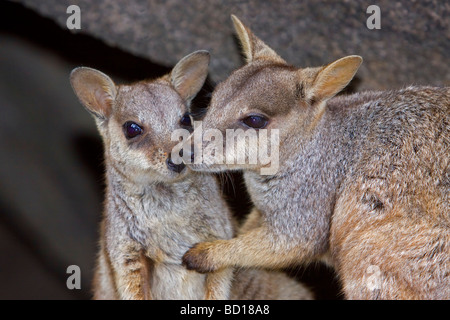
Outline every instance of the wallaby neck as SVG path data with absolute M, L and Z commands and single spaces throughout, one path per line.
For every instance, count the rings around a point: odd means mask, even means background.
M 194 177 L 190 177 L 173 183 L 158 182 L 138 183 L 131 179 L 111 165 L 107 165 L 106 175 L 107 185 L 107 191 L 110 197 L 119 198 L 132 208 L 136 207 L 138 203 L 146 202 L 146 208 L 152 207 L 161 209 L 170 210 L 173 205 L 173 199 L 177 199 L 177 202 L 182 202 L 184 198 L 188 197 L 195 189 Z
M 342 180 L 346 174 L 347 170 L 351 170 L 351 164 L 354 160 L 355 150 L 359 140 L 358 133 L 353 132 L 357 118 L 349 120 L 353 111 L 336 112 L 336 108 L 327 106 L 308 137 L 291 135 L 284 143 L 283 149 L 280 149 L 280 166 L 278 171 L 275 175 L 269 176 L 260 175 L 259 172 L 246 172 L 244 176 L 247 187 L 254 203 L 258 205 L 261 212 L 268 211 L 277 212 L 277 214 L 267 214 L 268 219 L 273 217 L 280 222 L 280 214 L 309 216 L 318 213 L 329 216 L 332 214 L 336 193 Z

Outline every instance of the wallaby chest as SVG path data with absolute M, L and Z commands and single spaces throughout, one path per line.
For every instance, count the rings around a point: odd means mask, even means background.
M 232 236 L 231 227 L 227 210 L 219 194 L 215 192 L 215 180 L 203 179 L 206 181 L 192 181 L 169 184 L 158 184 L 141 188 L 139 193 L 131 194 L 123 189 L 123 192 L 128 195 L 122 200 L 123 207 L 122 218 L 126 224 L 128 232 L 130 237 L 144 247 L 150 256 L 157 255 L 159 260 L 170 263 L 178 264 L 183 254 L 191 247 L 198 242 L 219 239 L 227 239 Z M 223 212 L 222 216 L 216 213 Z

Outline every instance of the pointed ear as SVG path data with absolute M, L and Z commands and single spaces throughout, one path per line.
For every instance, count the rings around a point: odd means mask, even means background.
M 72 70 L 70 77 L 71 84 L 73 89 L 80 101 L 88 111 L 101 120 L 106 120 L 111 114 L 113 101 L 115 100 L 116 94 L 116 87 L 112 80 L 105 74 L 95 69 L 84 67 L 80 67 Z
M 315 73 L 315 78 L 307 91 L 306 96 L 310 101 L 326 101 L 334 96 L 347 86 L 354 76 L 362 62 L 362 57 L 354 55 L 342 58 L 324 67 L 320 68 Z M 308 69 L 304 69 L 305 74 Z
M 280 56 L 275 53 L 275 51 L 268 46 L 261 40 L 252 33 L 235 15 L 231 15 L 232 20 L 239 40 L 242 46 L 244 55 L 247 63 L 251 62 L 255 60 L 260 59 L 271 60 L 275 62 L 286 63 Z
M 194 97 L 195 97 L 202 87 L 207 77 L 210 58 L 209 51 L 201 50 L 189 54 L 178 62 L 170 73 L 170 82 L 183 99 L 189 104 Z

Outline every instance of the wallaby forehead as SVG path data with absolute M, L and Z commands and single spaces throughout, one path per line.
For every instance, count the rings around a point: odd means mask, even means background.
M 249 65 L 240 69 L 234 73 L 223 83 L 219 87 L 216 91 L 212 103 L 220 106 L 220 107 L 231 106 L 238 108 L 246 107 L 251 108 L 259 108 L 268 109 L 267 112 L 272 113 L 271 109 L 275 104 L 285 108 L 285 105 L 293 102 L 292 100 L 295 96 L 296 84 L 298 79 L 295 67 L 278 64 L 270 65 L 255 66 Z
M 116 118 L 122 122 L 130 120 L 139 121 L 143 123 L 167 121 L 172 121 L 185 111 L 183 102 L 181 98 L 171 86 L 165 82 L 142 82 L 127 86 L 120 86 L 118 92 L 115 109 Z

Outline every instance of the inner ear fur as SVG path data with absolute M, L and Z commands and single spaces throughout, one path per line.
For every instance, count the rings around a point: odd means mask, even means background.
M 260 39 L 252 33 L 250 29 L 243 24 L 235 15 L 231 15 L 234 27 L 238 38 L 242 46 L 243 53 L 247 63 L 251 62 L 255 60 L 266 60 L 279 63 L 286 63 L 275 51 L 268 46 Z
M 308 85 L 306 98 L 311 101 L 325 101 L 331 98 L 344 89 L 353 78 L 362 62 L 362 57 L 354 55 L 351 55 L 340 59 L 326 66 L 318 68 L 309 68 L 300 70 L 300 76 Z
M 207 77 L 210 58 L 209 51 L 201 50 L 191 53 L 179 61 L 172 70 L 169 77 L 171 83 L 183 100 L 190 104 L 191 100 L 195 97 L 202 87 Z
M 80 67 L 75 69 L 71 72 L 70 79 L 73 90 L 85 108 L 98 118 L 103 120 L 108 118 L 111 115 L 112 105 L 115 99 L 117 91 L 114 82 L 105 74 L 95 69 L 84 67 Z

